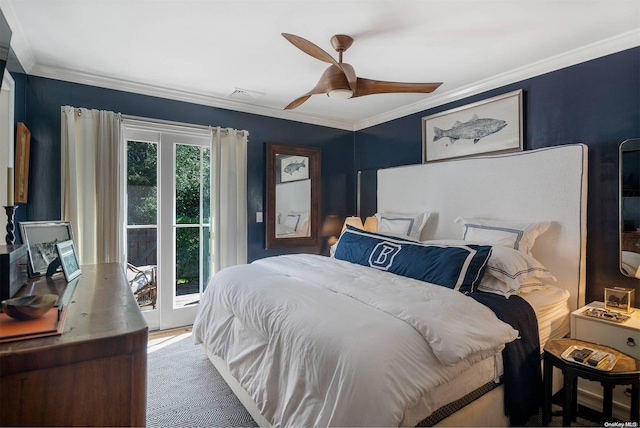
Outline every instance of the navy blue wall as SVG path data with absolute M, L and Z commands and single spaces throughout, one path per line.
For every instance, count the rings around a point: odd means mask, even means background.
M 26 117 L 25 88 L 26 88 L 24 75 L 15 73 L 10 73 L 15 82 L 15 95 L 14 118 L 15 122 L 26 122 Z M 16 243 L 21 243 L 17 225 L 21 221 L 25 221 L 27 218 L 27 211 L 24 206 L 18 204 L 18 208 L 15 212 L 15 216 L 14 218 L 16 226 Z M 13 132 L 16 132 L 15 127 Z
M 362 170 L 420 163 L 422 150 L 421 123 L 422 117 L 518 89 L 524 89 L 525 139 L 525 150 L 565 144 L 584 143 L 589 147 L 589 178 L 587 224 L 587 290 L 586 301 L 602 300 L 604 287 L 619 286 L 638 287 L 638 280 L 626 277 L 619 272 L 618 197 L 618 146 L 624 139 L 640 137 L 640 48 L 635 48 L 523 81 L 481 94 L 355 132 L 355 170 Z M 640 307 L 640 293 L 636 292 L 635 306 Z
M 524 89 L 525 150 L 563 144 L 583 143 L 589 146 L 589 193 L 587 255 L 587 301 L 602 300 L 604 286 L 637 287 L 639 281 L 622 276 L 618 267 L 618 144 L 625 139 L 640 136 L 640 47 L 629 50 L 550 73 L 352 133 L 328 128 L 152 97 L 23 75 L 15 75 L 18 95 L 15 120 L 25 122 L 32 133 L 32 151 L 30 183 L 30 204 L 19 209 L 18 220 L 59 219 L 60 212 L 60 105 L 111 110 L 138 116 L 198 124 L 230 127 L 249 130 L 249 175 L 248 179 L 249 261 L 286 252 L 264 250 L 264 226 L 255 222 L 255 212 L 264 210 L 264 143 L 268 141 L 317 146 L 323 148 L 323 214 L 352 215 L 355 211 L 355 172 L 359 170 L 421 163 L 421 117 L 518 89 Z M 640 293 L 636 293 L 635 305 L 640 306 Z M 302 251 L 317 251 L 311 247 Z
M 24 101 L 24 114 L 16 115 L 16 119 L 24 122 L 31 131 L 31 148 L 29 194 L 29 203 L 20 207 L 20 220 L 45 220 L 60 219 L 61 207 L 60 117 L 62 105 L 114 111 L 143 117 L 204 125 L 210 125 L 249 130 L 248 159 L 248 261 L 283 253 L 288 250 L 264 250 L 264 224 L 255 223 L 256 212 L 264 210 L 265 142 L 269 141 L 281 143 L 313 146 L 322 148 L 322 202 L 324 214 L 351 215 L 354 211 L 353 132 L 199 105 L 101 88 L 24 75 L 17 75 L 16 84 Z M 320 248 L 304 248 L 295 251 L 317 252 Z

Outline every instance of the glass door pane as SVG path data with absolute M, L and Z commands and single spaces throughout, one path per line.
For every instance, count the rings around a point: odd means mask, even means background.
M 158 239 L 157 212 L 158 194 L 157 177 L 158 159 L 157 144 L 153 143 L 133 141 L 127 141 L 127 262 L 144 273 L 157 266 L 158 261 L 157 246 Z M 128 279 L 133 281 L 134 294 L 142 311 L 151 311 L 157 307 L 157 284 L 147 284 L 151 275 L 147 276 L 136 275 L 137 271 L 127 270 Z
M 192 324 L 196 314 L 201 293 L 210 275 L 210 134 L 206 131 L 185 129 L 160 126 L 133 124 L 125 124 L 124 136 L 127 148 L 127 236 L 128 262 L 136 267 L 155 267 L 156 302 L 139 303 L 150 329 L 165 329 Z
M 183 307 L 199 303 L 199 296 L 209 278 L 209 261 L 210 169 L 209 148 L 196 145 L 176 144 L 175 151 L 175 251 L 176 280 L 175 284 L 174 307 Z

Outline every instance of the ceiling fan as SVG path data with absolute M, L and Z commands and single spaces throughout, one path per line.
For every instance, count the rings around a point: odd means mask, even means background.
M 286 33 L 281 34 L 295 46 L 312 57 L 331 64 L 325 71 L 314 88 L 302 96 L 296 99 L 285 107 L 285 110 L 297 108 L 313 95 L 326 93 L 330 98 L 345 99 L 374 94 L 391 93 L 431 93 L 443 83 L 408 83 L 381 81 L 357 77 L 354 68 L 349 64 L 342 62 L 342 54 L 353 44 L 353 38 L 346 35 L 334 35 L 331 39 L 332 46 L 339 54 L 338 62 L 328 53 L 311 42 L 298 36 Z

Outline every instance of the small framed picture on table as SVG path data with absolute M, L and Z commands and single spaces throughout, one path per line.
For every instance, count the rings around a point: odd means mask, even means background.
M 66 281 L 69 282 L 81 275 L 81 271 L 73 241 L 68 240 L 56 244 L 56 248 L 59 256 Z

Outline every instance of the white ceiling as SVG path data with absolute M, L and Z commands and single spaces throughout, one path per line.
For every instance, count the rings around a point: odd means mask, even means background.
M 363 128 L 573 64 L 640 45 L 640 0 L 485 0 L 341 1 L 291 0 L 287 1 L 141 0 L 0 0 L 0 6 L 13 31 L 12 48 L 27 74 L 141 93 L 351 130 Z M 361 78 L 413 82 L 445 82 L 432 94 L 383 94 L 338 101 L 317 94 L 296 110 L 283 111 L 283 107 L 312 88 L 328 65 L 305 54 L 280 36 L 284 32 L 299 35 L 338 57 L 328 41 L 333 34 L 348 34 L 356 40 L 344 56 L 344 62 L 350 63 Z M 265 94 L 248 100 L 228 98 L 236 88 Z

